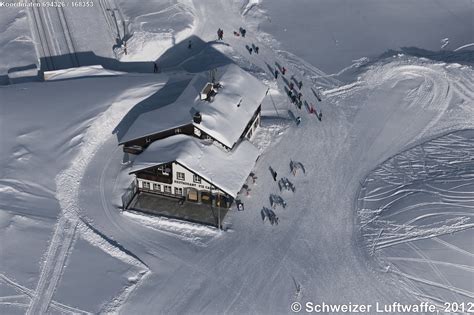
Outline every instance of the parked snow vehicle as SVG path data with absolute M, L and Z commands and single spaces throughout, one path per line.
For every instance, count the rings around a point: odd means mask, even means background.
M 261 211 L 261 216 L 263 221 L 265 222 L 265 219 L 268 218 L 268 219 L 272 226 L 273 225 L 278 225 L 279 221 L 279 219 L 276 215 L 274 211 L 265 207 L 263 207 Z
M 290 163 L 290 170 L 293 175 L 296 176 L 296 172 L 297 173 L 299 169 L 300 170 L 305 174 L 305 169 L 302 163 L 291 160 Z
M 283 198 L 281 196 L 273 194 L 271 194 L 269 198 L 270 199 L 270 203 L 272 207 L 272 208 L 276 208 L 277 205 L 279 205 L 283 207 L 284 208 L 286 208 L 286 204 L 287 205 Z
M 290 182 L 288 178 L 284 177 L 285 178 L 281 178 L 278 182 L 278 185 L 281 192 L 283 190 L 281 189 L 292 190 L 290 191 L 295 192 L 295 186 Z

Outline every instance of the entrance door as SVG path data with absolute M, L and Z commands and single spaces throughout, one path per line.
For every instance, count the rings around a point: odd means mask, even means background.
M 201 192 L 201 199 L 202 203 L 208 204 L 212 204 L 212 195 L 208 192 Z
M 187 195 L 187 199 L 190 201 L 197 202 L 198 200 L 198 193 L 196 189 L 191 189 L 193 188 L 189 189 L 188 190 Z

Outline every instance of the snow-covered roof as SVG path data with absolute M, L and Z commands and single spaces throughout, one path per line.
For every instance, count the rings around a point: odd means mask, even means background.
M 217 94 L 212 102 L 200 100 L 200 93 L 209 81 L 209 72 L 203 72 L 195 75 L 183 92 L 175 102 L 150 112 L 144 113 L 138 117 L 121 139 L 119 139 L 120 144 L 188 124 L 193 124 L 200 129 L 228 147 L 232 147 L 237 141 L 265 96 L 268 88 L 254 77 L 234 64 L 230 64 L 216 69 L 216 81 L 221 84 L 222 88 L 218 89 Z M 197 110 L 201 113 L 202 121 L 198 124 L 193 122 L 193 115 Z
M 144 152 L 137 156 L 130 171 L 132 173 L 158 165 L 175 161 L 197 174 L 230 195 L 235 197 L 242 187 L 251 171 L 259 154 L 258 149 L 247 140 L 242 141 L 231 152 L 226 152 L 215 145 L 211 144 L 205 144 L 202 140 L 186 135 L 177 135 L 153 142 Z

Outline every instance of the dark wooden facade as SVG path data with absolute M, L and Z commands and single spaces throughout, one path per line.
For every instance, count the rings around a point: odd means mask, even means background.
M 231 150 L 236 143 L 234 143 L 232 147 L 228 147 L 210 135 L 200 129 L 198 125 L 194 125 L 192 123 L 185 125 L 153 134 L 132 140 L 121 143 L 119 144 L 123 144 L 123 151 L 128 153 L 135 154 L 140 154 L 148 145 L 157 140 L 163 139 L 177 134 L 183 134 L 193 136 L 200 139 L 209 139 L 218 143 L 226 150 Z M 239 140 L 244 138 L 246 134 L 252 126 L 255 119 L 261 112 L 261 104 L 259 106 L 248 123 L 241 135 Z M 200 136 L 197 136 L 194 132 L 195 127 L 200 130 Z
M 191 123 L 186 125 L 185 125 L 153 134 L 132 140 L 121 143 L 119 144 L 123 144 L 123 148 L 124 152 L 132 153 L 133 154 L 137 154 L 130 151 L 136 151 L 129 148 L 139 147 L 145 149 L 148 145 L 157 140 L 163 139 L 177 134 L 193 135 L 194 129 L 193 124 Z
M 137 178 L 139 178 L 157 182 L 167 183 L 168 184 L 172 184 L 172 180 L 173 180 L 172 176 L 173 172 L 172 163 L 167 163 L 169 164 L 165 164 L 158 166 L 156 166 L 142 170 L 139 171 L 135 173 Z

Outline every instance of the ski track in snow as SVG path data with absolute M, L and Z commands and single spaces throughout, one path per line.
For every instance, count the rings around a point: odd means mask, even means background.
M 444 289 L 446 293 L 435 296 L 423 293 L 424 288 L 417 289 L 420 297 L 428 298 L 432 303 L 464 301 L 463 297 L 474 298 L 474 293 L 461 287 L 462 283 L 452 283 L 450 275 L 439 267 L 455 268 L 468 279 L 474 270 L 473 266 L 455 262 L 463 257 L 473 257 L 474 253 L 441 239 L 443 235 L 455 241 L 471 237 L 474 224 L 474 175 L 472 171 L 474 152 L 474 136 L 465 136 L 461 133 L 456 132 L 431 140 L 399 154 L 382 164 L 369 175 L 365 181 L 359 197 L 359 207 L 358 212 L 366 245 L 370 248 L 383 265 L 388 265 L 392 271 L 406 281 L 412 282 L 407 285 L 413 288 L 421 284 Z M 450 253 L 437 259 L 430 258 L 427 254 L 434 255 L 432 251 L 425 251 L 418 245 L 421 240 L 440 244 Z M 413 264 L 425 263 L 431 272 L 415 275 L 401 270 L 393 265 L 406 262 Z M 408 253 L 400 252 L 400 256 L 393 256 L 393 251 L 385 252 L 392 247 L 400 250 L 404 244 L 420 258 L 410 257 Z
M 71 246 L 77 230 L 91 244 L 100 248 L 112 256 L 124 262 L 142 269 L 148 269 L 142 263 L 108 241 L 91 229 L 81 216 L 81 211 L 77 204 L 81 178 L 88 164 L 102 143 L 109 138 L 116 125 L 135 102 L 140 99 L 142 94 L 153 90 L 154 86 L 144 90 L 139 89 L 138 93 L 128 90 L 126 96 L 118 96 L 119 101 L 112 105 L 93 122 L 84 135 L 83 142 L 79 152 L 68 168 L 64 170 L 55 177 L 57 189 L 56 195 L 62 210 L 46 255 L 40 275 L 40 278 L 27 312 L 29 314 L 41 314 L 46 313 L 60 279 L 65 262 L 72 249 Z

